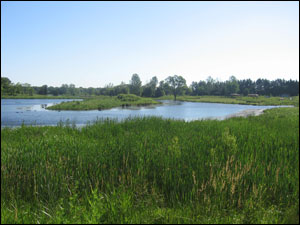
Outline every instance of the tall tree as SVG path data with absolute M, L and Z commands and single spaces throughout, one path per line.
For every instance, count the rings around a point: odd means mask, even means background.
M 76 88 L 74 84 L 70 84 L 69 87 L 69 91 L 72 96 L 74 96 L 76 93 Z
M 47 95 L 48 93 L 48 86 L 46 85 L 42 85 L 44 86 L 40 87 L 39 92 L 39 94 L 43 95 Z
M 156 76 L 152 77 L 149 83 L 148 83 L 144 86 L 143 87 L 142 96 L 147 97 L 154 97 L 155 95 L 156 87 L 158 83 L 158 80 Z
M 165 80 L 167 84 L 171 87 L 171 90 L 174 96 L 174 100 L 176 101 L 176 99 L 177 95 L 181 93 L 183 90 L 183 89 L 186 85 L 186 81 L 182 76 L 174 75 L 175 76 L 170 76 Z
M 12 84 L 9 78 L 5 77 L 1 77 L 1 95 L 9 94 L 9 90 L 12 85 Z
M 130 82 L 130 93 L 139 96 L 141 95 L 141 89 L 142 83 L 138 74 L 133 74 L 131 79 Z
M 226 88 L 225 86 L 226 92 L 224 92 L 228 95 L 235 93 L 237 93 L 239 90 L 239 85 L 237 80 L 235 76 L 232 76 L 228 79 L 230 80 L 226 82 Z

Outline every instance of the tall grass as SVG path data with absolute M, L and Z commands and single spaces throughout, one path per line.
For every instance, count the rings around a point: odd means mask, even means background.
M 285 223 L 299 221 L 299 108 L 280 108 L 268 110 L 260 117 L 236 118 L 222 121 L 206 120 L 189 122 L 152 117 L 138 118 L 129 118 L 121 122 L 108 119 L 98 120 L 93 124 L 77 129 L 70 126 L 44 127 L 23 126 L 16 129 L 4 128 L 1 133 L 1 223 L 37 223 L 41 222 L 52 223 L 234 223 Z

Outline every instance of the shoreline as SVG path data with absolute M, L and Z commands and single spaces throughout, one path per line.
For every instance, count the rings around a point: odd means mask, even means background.
M 264 111 L 268 109 L 266 108 L 264 109 L 247 109 L 237 113 L 231 114 L 225 117 L 225 119 L 227 119 L 235 117 L 243 117 L 254 116 L 258 116 L 262 114 L 263 114 Z
M 227 119 L 235 117 L 245 117 L 243 118 L 250 116 L 258 116 L 264 113 L 265 110 L 272 109 L 270 108 L 266 108 L 262 109 L 247 109 L 240 112 L 239 112 L 232 114 L 229 115 L 224 118 L 225 119 Z M 290 105 L 287 105 L 283 106 L 277 106 L 273 108 L 282 108 L 286 107 L 290 108 L 291 107 L 296 107 L 291 105 Z

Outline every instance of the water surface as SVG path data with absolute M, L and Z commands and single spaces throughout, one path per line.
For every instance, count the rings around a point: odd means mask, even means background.
M 124 108 L 120 107 L 101 111 L 96 110 L 84 111 L 57 111 L 44 109 L 45 107 L 65 101 L 74 101 L 71 99 L 1 99 L 1 127 L 8 126 L 19 126 L 23 124 L 28 125 L 56 125 L 60 122 L 65 122 L 68 120 L 80 126 L 92 122 L 98 118 L 114 118 L 120 120 L 130 117 L 141 116 L 157 116 L 165 118 L 181 119 L 187 121 L 202 119 L 224 119 L 233 114 L 238 113 L 244 110 L 253 109 L 262 109 L 271 108 L 277 106 L 259 106 L 247 105 L 229 104 L 211 103 L 189 102 L 185 102 L 166 100 L 161 100 L 162 105 L 155 105 L 143 107 L 130 107 Z

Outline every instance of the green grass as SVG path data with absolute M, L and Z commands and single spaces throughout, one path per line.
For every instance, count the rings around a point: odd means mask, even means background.
M 47 108 L 47 109 L 54 110 L 99 110 L 108 109 L 121 106 L 123 107 L 132 106 L 142 106 L 154 104 L 159 104 L 159 102 L 152 100 L 154 99 L 146 98 L 138 97 L 138 96 L 130 94 L 119 94 L 121 95 L 111 97 L 109 96 L 100 96 L 98 97 L 85 99 L 84 101 L 79 101 L 65 102 L 55 105 L 48 107 Z
M 62 125 L 54 127 L 39 127 L 23 126 L 19 128 L 4 128 L 1 132 L 1 223 L 299 223 L 299 107 L 292 108 L 279 108 L 267 110 L 262 116 L 243 118 L 233 118 L 221 121 L 213 120 L 205 120 L 188 122 L 154 117 L 130 118 L 120 122 L 107 119 L 97 121 L 93 124 L 78 129 L 68 125 Z
M 299 96 L 295 96 L 291 97 L 293 99 L 291 100 L 290 101 L 290 97 L 286 98 L 276 97 L 270 97 L 268 98 L 263 96 L 255 97 L 246 97 L 242 96 L 236 97 L 214 96 L 179 96 L 178 95 L 177 100 L 181 101 L 198 102 L 207 102 L 218 103 L 233 104 L 237 104 L 258 105 L 290 105 L 299 106 Z M 174 98 L 175 97 L 168 95 L 170 96 L 164 96 L 158 99 L 163 99 L 167 100 L 168 99 L 173 100 Z

